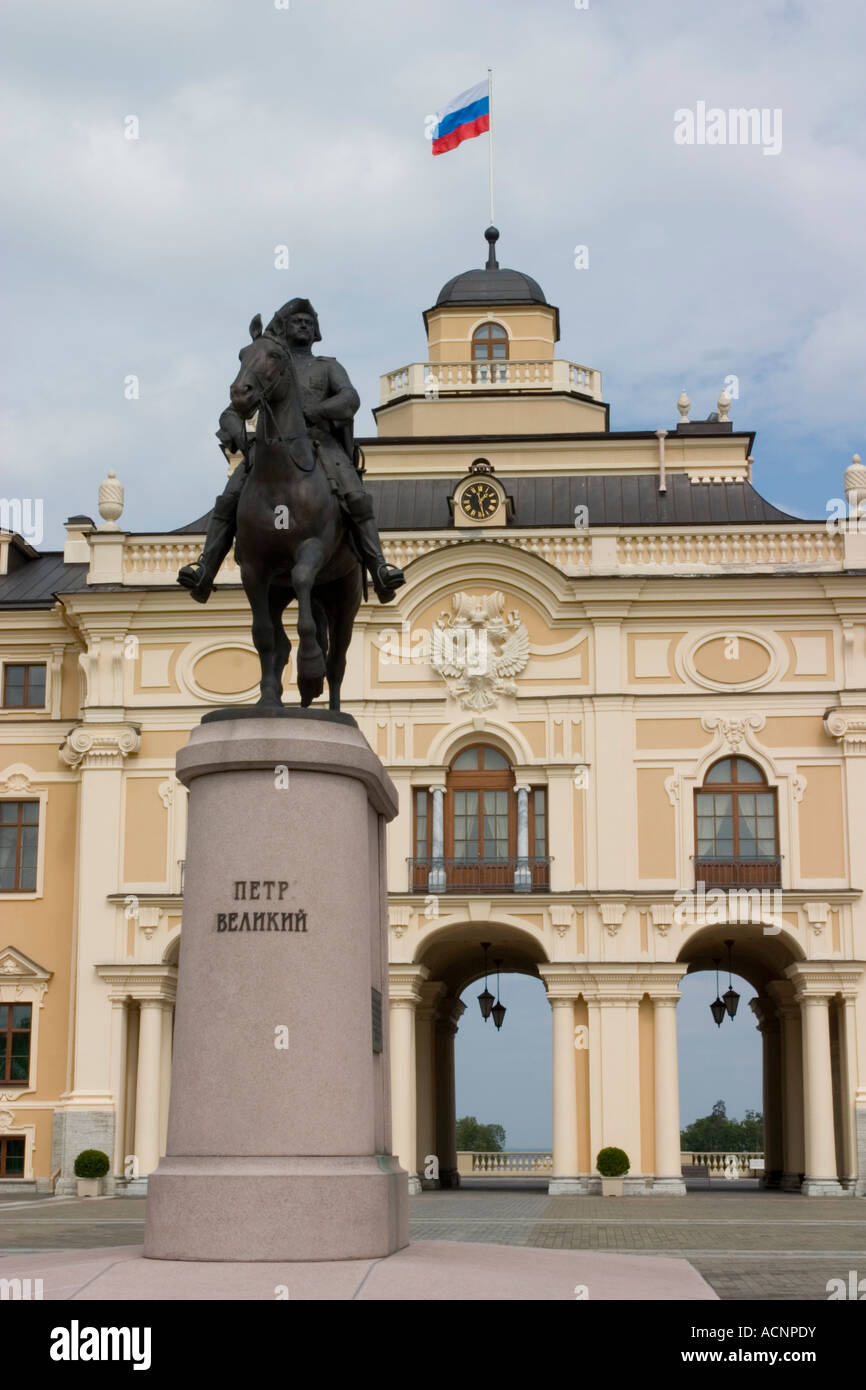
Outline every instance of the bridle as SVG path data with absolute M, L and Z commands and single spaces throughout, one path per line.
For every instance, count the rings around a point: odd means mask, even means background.
M 266 419 L 269 415 L 274 426 L 275 443 L 289 443 L 298 436 L 292 434 L 287 440 L 279 432 L 274 409 L 264 392 L 264 383 L 256 372 L 249 366 L 248 370 L 259 395 L 255 403 L 257 410 L 264 410 Z M 291 387 L 297 389 L 297 377 L 291 353 L 286 345 L 272 334 L 261 334 L 250 346 L 254 346 L 265 338 L 277 346 L 284 362 L 284 369 L 274 385 L 278 385 L 287 374 L 292 378 Z M 267 439 L 267 430 L 264 437 Z
M 269 417 L 274 430 L 275 440 L 269 440 L 265 427 L 264 438 L 265 442 L 287 445 L 300 436 L 296 434 L 286 437 L 280 434 L 274 411 L 265 392 L 263 383 L 251 366 L 248 370 L 253 383 L 258 392 L 256 408 L 265 412 L 266 422 Z M 296 400 L 300 401 L 300 389 L 291 353 L 287 346 L 273 334 L 262 332 L 252 345 L 265 339 L 275 344 L 282 354 L 284 361 L 284 369 L 275 386 L 287 375 L 290 377 L 290 389 L 296 393 Z M 315 450 L 317 442 L 311 438 L 310 442 Z

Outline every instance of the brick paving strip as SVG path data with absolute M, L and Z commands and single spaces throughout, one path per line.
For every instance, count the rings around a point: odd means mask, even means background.
M 827 1279 L 847 1276 L 852 1267 L 866 1277 L 866 1203 L 853 1199 L 804 1199 L 794 1194 L 769 1193 L 697 1192 L 683 1198 L 660 1197 L 607 1199 L 465 1189 L 457 1192 L 430 1192 L 413 1199 L 410 1206 L 412 1239 L 591 1251 L 627 1255 L 662 1255 L 689 1260 L 723 1300 L 825 1300 Z M 130 1245 L 143 1228 L 144 1199 L 25 1199 L 0 1203 L 0 1254 L 36 1255 L 51 1251 Z

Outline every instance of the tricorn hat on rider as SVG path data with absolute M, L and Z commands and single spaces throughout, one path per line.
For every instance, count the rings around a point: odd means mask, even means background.
M 309 300 L 304 298 L 293 298 L 276 311 L 266 331 L 271 334 L 285 336 L 285 324 L 293 315 L 302 313 L 310 316 L 314 324 L 314 342 L 321 342 L 321 336 L 317 314 Z

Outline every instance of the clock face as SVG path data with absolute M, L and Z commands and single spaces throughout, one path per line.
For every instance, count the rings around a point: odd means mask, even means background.
M 500 503 L 499 491 L 491 484 L 485 481 L 477 481 L 468 485 L 463 492 L 460 499 L 461 510 L 469 517 L 474 520 L 480 520 L 489 519 L 496 511 Z

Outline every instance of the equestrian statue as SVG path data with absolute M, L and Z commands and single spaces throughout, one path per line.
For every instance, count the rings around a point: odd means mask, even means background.
M 317 314 L 308 300 L 295 298 L 278 310 L 264 332 L 259 314 L 250 323 L 251 342 L 239 351 L 241 367 L 230 389 L 231 405 L 221 414 L 217 439 L 233 470 L 224 491 L 216 500 L 199 560 L 180 569 L 177 579 L 197 602 L 206 603 L 232 541 L 253 618 L 252 635 L 261 663 L 260 707 L 279 708 L 282 704 L 282 677 L 291 647 L 281 619 L 289 602 L 298 601 L 297 683 L 304 708 L 321 694 L 327 676 L 330 709 L 339 710 L 340 690 L 354 619 L 366 590 L 365 567 L 380 602 L 389 603 L 405 580 L 401 569 L 387 565 L 361 470 L 361 454 L 354 442 L 353 419 L 361 400 L 337 359 L 313 356 L 312 344 L 321 340 Z

